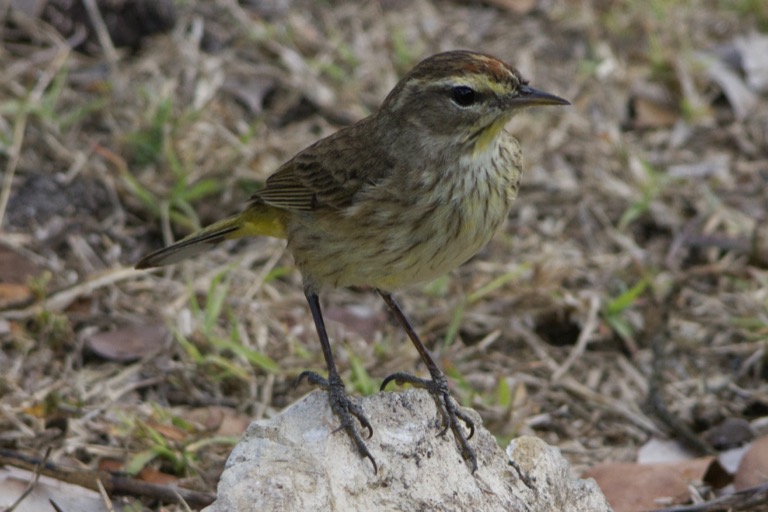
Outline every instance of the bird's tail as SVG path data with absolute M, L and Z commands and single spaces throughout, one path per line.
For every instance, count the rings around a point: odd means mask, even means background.
M 244 237 L 261 235 L 281 238 L 285 238 L 284 228 L 278 210 L 265 204 L 254 203 L 239 214 L 214 223 L 194 233 L 171 245 L 150 253 L 136 263 L 135 268 L 142 269 L 162 266 L 172 264 L 206 251 L 222 241 Z

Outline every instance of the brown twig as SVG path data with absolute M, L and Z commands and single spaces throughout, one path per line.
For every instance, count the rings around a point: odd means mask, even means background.
M 33 471 L 34 477 L 29 483 L 26 489 L 19 497 L 5 512 L 13 512 L 16 508 L 30 493 L 34 488 L 38 481 L 42 473 L 42 469 L 50 455 L 50 447 L 46 452 L 44 457 L 39 463 L 35 465 Z
M 669 317 L 674 305 L 674 299 L 678 297 L 681 286 L 681 281 L 677 281 L 664 299 L 648 315 L 647 330 L 651 334 L 652 367 L 649 379 L 647 406 L 654 415 L 686 445 L 700 454 L 714 454 L 715 450 L 700 438 L 691 428 L 668 410 L 663 398 L 665 350 L 669 336 Z
M 204 493 L 167 485 L 159 485 L 141 481 L 129 477 L 117 476 L 105 471 L 79 470 L 63 467 L 47 461 L 9 450 L 0 450 L 0 465 L 7 465 L 33 471 L 38 475 L 44 475 L 68 483 L 76 485 L 98 492 L 100 483 L 109 495 L 124 495 L 151 498 L 165 502 L 180 503 L 184 502 L 195 508 L 201 508 L 214 502 L 215 496 L 208 493 Z
M 661 509 L 654 509 L 653 512 L 719 512 L 724 511 L 735 512 L 739 511 L 743 512 L 748 511 L 764 511 L 768 501 L 768 483 L 762 485 L 746 489 L 709 501 L 690 505 L 678 506 Z

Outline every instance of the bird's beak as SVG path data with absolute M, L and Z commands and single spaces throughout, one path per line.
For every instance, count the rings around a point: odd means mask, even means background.
M 544 106 L 549 105 L 570 105 L 570 102 L 564 99 L 549 93 L 535 89 L 527 85 L 523 85 L 518 88 L 517 94 L 514 97 L 510 99 L 510 104 L 514 107 Z

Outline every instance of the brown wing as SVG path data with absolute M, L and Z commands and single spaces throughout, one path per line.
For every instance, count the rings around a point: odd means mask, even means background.
M 392 165 L 382 152 L 377 149 L 371 138 L 366 136 L 371 117 L 353 126 L 342 130 L 318 142 L 302 151 L 282 166 L 266 180 L 265 187 L 251 198 L 279 208 L 294 210 L 310 210 L 326 207 L 341 209 L 354 203 L 356 195 L 364 188 L 375 184 L 391 173 Z

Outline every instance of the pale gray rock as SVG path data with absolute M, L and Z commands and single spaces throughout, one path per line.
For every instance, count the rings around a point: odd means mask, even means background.
M 230 456 L 219 484 L 217 501 L 204 512 L 265 511 L 455 511 L 598 512 L 611 510 L 594 481 L 575 478 L 558 450 L 533 437 L 521 437 L 512 442 L 505 453 L 489 432 L 482 427 L 478 414 L 467 409 L 477 423 L 476 433 L 470 441 L 477 453 L 478 469 L 474 475 L 462 458 L 451 432 L 441 437 L 437 410 L 431 396 L 424 390 L 410 389 L 402 392 L 382 393 L 357 399 L 374 428 L 373 437 L 366 442 L 379 466 L 378 474 L 374 474 L 370 461 L 360 457 L 344 432 L 335 431 L 339 423 L 330 411 L 326 393 L 318 391 L 310 394 L 274 418 L 253 422 Z

